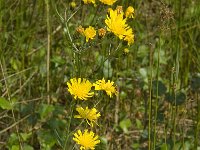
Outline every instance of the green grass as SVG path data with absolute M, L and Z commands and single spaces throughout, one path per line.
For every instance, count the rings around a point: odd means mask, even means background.
M 122 5 L 124 10 L 130 5 L 135 8 L 135 19 L 128 20 L 128 24 L 133 28 L 135 36 L 135 43 L 129 47 L 112 34 L 108 34 L 102 39 L 98 37 L 87 43 L 82 35 L 76 32 L 76 28 L 81 24 L 84 28 L 90 25 L 96 28 L 105 27 L 105 21 L 108 6 L 98 3 L 96 7 L 92 5 L 84 5 L 80 0 L 76 0 L 77 6 L 73 9 L 68 1 L 31 1 L 24 0 L 20 1 L 0 1 L 0 149 L 22 149 L 26 150 L 33 149 L 78 149 L 78 145 L 72 140 L 73 134 L 77 129 L 90 128 L 100 136 L 101 142 L 96 148 L 100 150 L 111 149 L 127 150 L 132 149 L 148 149 L 175 150 L 182 149 L 186 150 L 193 149 L 200 149 L 200 113 L 199 98 L 200 86 L 200 3 L 196 0 L 185 0 L 173 1 L 169 0 L 157 1 L 119 1 L 111 7 L 115 9 L 117 5 Z M 114 81 L 119 92 L 119 96 L 111 98 L 100 92 L 88 101 L 83 102 L 75 101 L 67 90 L 66 82 L 74 77 L 88 78 L 91 82 L 104 78 Z M 91 128 L 84 122 L 74 118 L 76 105 L 95 106 L 100 111 L 102 115 L 98 121 L 99 126 Z M 128 48 L 130 52 L 125 55 L 124 48 Z

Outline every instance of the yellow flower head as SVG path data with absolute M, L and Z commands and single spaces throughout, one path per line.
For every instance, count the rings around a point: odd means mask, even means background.
M 117 95 L 118 93 L 116 89 L 117 88 L 113 86 L 114 82 L 110 82 L 110 81 L 109 79 L 107 83 L 104 78 L 101 80 L 95 81 L 97 82 L 92 85 L 95 86 L 95 90 L 102 90 L 106 91 L 107 95 L 111 97 L 112 97 L 112 93 L 113 94 Z
M 90 39 L 94 39 L 94 38 L 96 34 L 96 29 L 95 31 L 94 27 L 90 26 L 84 30 L 84 34 L 86 38 L 86 42 L 90 41 L 88 40 Z
M 129 6 L 126 10 L 125 14 L 126 18 L 134 18 L 134 8 L 131 6 Z
M 74 8 L 76 7 L 76 5 L 75 1 L 72 1 L 70 4 L 71 7 Z
M 113 8 L 108 8 L 107 11 L 107 13 L 111 13 L 110 12 L 112 9 Z
M 125 48 L 124 51 L 125 54 L 128 54 L 129 53 L 129 49 L 127 48 Z
M 101 142 L 100 141 L 99 139 L 98 141 L 98 135 L 96 135 L 95 137 L 94 132 L 90 131 L 89 133 L 87 129 L 85 129 L 83 134 L 81 131 L 82 130 L 79 130 L 75 133 L 74 134 L 73 140 L 78 144 L 81 145 L 80 150 L 86 149 L 84 150 L 90 150 L 88 149 L 94 150 L 96 145 Z
M 72 96 L 73 94 L 75 99 L 77 99 L 78 98 L 82 100 L 87 100 L 88 97 L 92 97 L 94 94 L 94 92 L 90 92 L 92 85 L 92 83 L 91 83 L 87 80 L 83 78 L 82 82 L 80 77 L 79 79 L 78 77 L 78 80 L 76 78 L 70 79 L 70 82 L 67 82 L 68 88 L 68 90 Z
M 83 0 L 84 4 L 88 4 L 91 3 L 95 4 L 95 0 Z
M 80 24 L 76 29 L 76 31 L 80 33 L 80 34 L 84 34 L 84 29 Z
M 80 115 L 75 115 L 74 118 L 81 118 L 86 119 L 87 123 L 91 126 L 93 127 L 93 122 L 97 123 L 96 122 L 96 120 L 101 116 L 99 112 L 98 114 L 96 108 L 88 109 L 88 107 L 85 108 L 85 109 L 81 107 L 77 107 L 76 110 L 79 114 Z M 89 120 L 90 122 L 87 121 Z
M 123 18 L 123 12 L 119 14 L 117 10 L 112 10 L 112 8 L 109 12 L 110 15 L 109 15 L 105 21 L 105 22 L 107 26 L 107 30 L 113 33 L 117 36 L 122 40 L 122 39 L 128 42 L 128 45 L 132 44 L 133 42 L 134 44 L 134 35 L 132 30 L 126 23 L 126 19 Z
M 119 14 L 123 13 L 123 7 L 121 6 L 117 6 L 116 9 L 118 13 Z
M 107 20 L 106 18 L 105 22 L 107 26 L 107 30 L 114 33 L 117 36 L 121 39 L 123 39 L 127 29 L 130 28 L 126 23 L 126 19 L 123 19 L 123 13 L 119 14 L 117 10 L 112 10 L 112 8 L 109 12 L 109 17 L 107 14 Z
M 104 28 L 100 28 L 99 30 L 98 28 L 98 33 L 100 37 L 104 37 L 106 33 L 106 30 Z
M 101 2 L 108 5 L 113 5 L 113 3 L 114 3 L 118 0 L 100 0 L 100 2 Z
M 127 41 L 129 46 L 133 43 L 134 43 L 134 35 L 132 29 L 131 28 L 126 31 L 124 40 Z

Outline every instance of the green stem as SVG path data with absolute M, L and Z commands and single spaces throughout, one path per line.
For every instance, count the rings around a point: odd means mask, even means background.
M 194 94 L 196 95 L 197 105 L 197 112 L 196 123 L 195 136 L 194 149 L 197 149 L 198 147 L 198 143 L 199 139 L 198 141 L 199 132 L 200 120 L 200 106 L 198 97 L 198 93 Z
M 50 23 L 50 15 L 49 4 L 49 0 L 45 0 L 46 8 L 46 12 L 47 16 L 46 20 L 47 26 L 47 58 L 46 62 L 47 78 L 46 80 L 47 84 L 47 101 L 49 105 L 50 103 L 50 50 L 51 46 L 50 48 L 51 42 L 51 38 Z
M 158 59 L 157 64 L 157 69 L 156 82 L 157 80 L 156 85 L 156 100 L 155 104 L 156 102 L 155 107 L 155 117 L 154 121 L 155 119 L 154 126 L 154 139 L 153 142 L 154 140 L 153 149 L 155 149 L 156 145 L 156 133 L 157 119 L 158 105 L 158 80 L 159 74 L 160 60 L 160 51 L 161 47 L 160 38 L 162 37 L 159 37 L 159 46 L 157 55 Z
M 74 107 L 76 103 L 75 104 L 75 100 L 72 100 L 71 104 L 70 102 L 70 109 L 71 115 L 70 113 L 69 121 L 67 127 L 67 131 L 66 136 L 67 134 L 64 144 L 64 148 L 62 149 L 66 150 L 64 149 L 68 150 L 66 149 L 67 147 L 67 145 L 69 137 L 71 134 L 70 130 L 71 122 L 73 115 Z
M 153 63 L 152 59 L 153 61 L 153 51 L 151 47 L 150 50 L 150 67 L 149 65 L 150 69 L 150 78 L 149 93 L 149 101 L 148 106 L 149 104 L 148 112 L 149 110 L 149 115 L 148 119 L 149 117 L 148 128 L 148 140 L 149 148 L 147 149 L 151 150 L 151 125 L 152 111 L 152 77 L 153 69 L 152 67 Z

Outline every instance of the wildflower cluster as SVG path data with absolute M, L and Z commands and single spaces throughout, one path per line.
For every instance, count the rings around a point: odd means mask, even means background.
M 108 5 L 112 5 L 118 0 L 98 0 L 102 3 Z M 83 4 L 91 4 L 89 3 L 95 4 L 96 3 L 95 0 L 81 0 L 85 3 Z
M 105 22 L 107 26 L 107 30 L 113 33 L 118 37 L 120 38 L 118 39 L 123 39 L 123 40 L 128 42 L 128 46 L 129 45 L 133 43 L 134 43 L 134 36 L 132 28 L 130 28 L 126 22 L 128 17 L 133 17 L 134 10 L 133 7 L 131 7 L 129 6 L 126 11 L 125 16 L 126 16 L 124 19 L 124 14 L 122 9 L 123 8 L 119 7 L 115 10 L 111 9 L 108 10 L 109 15 L 107 15 L 107 20 L 106 18 Z
M 131 6 L 128 7 L 124 13 L 123 8 L 122 6 L 117 6 L 115 10 L 111 9 L 113 8 L 108 8 L 108 14 L 104 21 L 105 23 L 105 28 L 101 28 L 97 29 L 98 31 L 98 35 L 103 38 L 106 34 L 107 31 L 112 33 L 120 39 L 126 41 L 129 46 L 134 43 L 134 36 L 133 29 L 127 24 L 127 20 L 130 18 L 134 18 L 134 8 Z M 85 29 L 81 26 L 78 26 L 76 30 L 86 38 L 86 42 L 89 42 L 89 40 L 93 40 L 95 38 L 96 34 L 96 30 L 94 27 L 90 26 Z M 118 0 L 98 0 L 101 2 L 108 5 L 111 5 L 117 1 Z M 85 4 L 91 3 L 95 3 L 95 1 L 93 0 L 83 0 Z
M 90 25 L 86 27 L 82 27 L 82 25 L 80 25 L 75 29 L 80 35 L 85 37 L 85 41 L 88 42 L 100 38 L 104 38 L 109 32 L 116 36 L 121 40 L 126 41 L 129 46 L 134 43 L 134 37 L 133 30 L 127 23 L 128 18 L 134 18 L 134 7 L 129 6 L 124 13 L 122 6 L 117 6 L 116 9 L 108 8 L 107 15 L 102 21 L 105 27 L 98 27 L 98 24 L 94 27 Z M 68 92 L 73 96 L 75 100 L 87 101 L 94 96 L 95 91 L 104 91 L 111 98 L 118 93 L 114 84 L 114 82 L 109 80 L 107 82 L 104 78 L 93 83 L 86 79 L 82 78 L 72 78 L 67 83 L 68 88 Z M 84 131 L 78 130 L 74 135 L 73 139 L 76 143 L 80 145 L 80 149 L 95 149 L 95 147 L 100 141 L 98 136 L 91 130 L 85 129 Z M 95 107 L 91 108 L 87 106 L 83 107 L 79 105 L 75 109 L 77 114 L 73 116 L 75 118 L 84 120 L 91 128 L 95 125 L 98 125 L 97 121 L 101 116 L 101 114 Z M 111 7 L 118 0 L 99 0 L 99 2 Z M 96 5 L 97 0 L 82 0 L 84 4 L 92 4 Z M 126 47 L 123 52 L 126 54 L 130 51 Z M 71 3 L 71 7 L 75 7 L 75 4 Z
M 92 87 L 94 87 L 94 90 L 97 91 L 101 90 L 105 91 L 108 96 L 112 97 L 113 94 L 117 95 L 117 91 L 115 85 L 114 87 L 114 82 L 113 82 L 109 80 L 106 82 L 104 78 L 101 80 L 99 80 L 92 84 L 89 80 L 82 78 L 84 79 L 78 78 L 72 78 L 67 84 L 69 93 L 73 96 L 75 100 L 79 99 L 80 100 L 87 100 L 94 95 L 94 92 L 90 92 L 92 91 Z M 83 133 L 81 130 L 78 130 L 75 134 L 74 132 L 74 136 L 73 140 L 78 144 L 81 145 L 80 148 L 81 150 L 84 149 L 95 149 L 96 144 L 100 143 L 100 140 L 98 139 L 98 135 L 95 135 L 93 131 L 88 131 L 88 129 L 85 129 Z M 87 107 L 85 108 L 77 105 L 76 110 L 78 113 L 78 115 L 75 115 L 74 118 L 77 118 L 86 120 L 87 124 L 93 127 L 94 125 L 93 123 L 97 124 L 97 120 L 101 115 L 96 108 L 89 108 Z
M 95 0 L 83 0 L 84 4 L 88 4 L 91 3 L 95 4 Z

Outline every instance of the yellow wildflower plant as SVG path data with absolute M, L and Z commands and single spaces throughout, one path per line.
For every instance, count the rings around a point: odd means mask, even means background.
M 134 35 L 132 29 L 131 28 L 126 31 L 124 40 L 127 41 L 129 46 L 133 43 L 134 43 Z
M 84 29 L 80 24 L 76 29 L 76 31 L 80 33 L 80 34 L 84 34 Z
M 112 5 L 118 0 L 98 0 L 101 2 L 107 5 Z
M 94 132 L 90 131 L 90 132 L 86 129 L 85 129 L 83 134 L 81 131 L 82 130 L 79 130 L 75 133 L 74 134 L 73 140 L 78 144 L 81 145 L 80 150 L 90 150 L 88 149 L 94 150 L 96 145 L 101 142 L 100 141 L 100 140 L 97 139 L 99 138 L 98 135 L 95 136 Z
M 121 6 L 117 6 L 116 9 L 118 14 L 124 13 L 123 12 L 123 7 Z
M 112 97 L 112 93 L 113 94 L 117 95 L 118 93 L 115 86 L 113 86 L 114 84 L 113 80 L 112 83 L 109 79 L 107 83 L 104 78 L 101 80 L 96 81 L 96 83 L 93 83 L 93 85 L 95 88 L 95 90 L 104 90 L 107 94 L 108 96 Z
M 129 28 L 127 24 L 126 23 L 126 19 L 123 19 L 123 13 L 119 14 L 117 10 L 114 10 L 110 9 L 109 13 L 109 17 L 107 14 L 107 20 L 106 18 L 105 22 L 107 26 L 107 30 L 114 33 L 117 36 L 121 39 L 123 39 L 127 29 Z
M 73 0 L 70 4 L 71 7 L 74 8 L 76 7 L 76 2 L 74 1 Z
M 110 12 L 112 9 L 113 8 L 108 8 L 107 11 L 107 13 L 111 13 Z
M 126 18 L 134 18 L 134 8 L 131 6 L 129 6 L 126 10 L 125 14 Z
M 94 94 L 94 92 L 90 92 L 92 85 L 92 83 L 91 83 L 87 80 L 83 78 L 84 79 L 78 78 L 79 79 L 74 78 L 69 80 L 71 81 L 69 82 L 67 82 L 68 87 L 68 91 L 69 91 L 71 95 L 74 95 L 74 99 L 78 99 L 77 98 L 81 100 L 87 100 L 88 98 L 93 96 Z
M 124 15 L 123 12 L 119 14 L 117 10 L 114 10 L 110 9 L 109 13 L 109 17 L 107 14 L 107 20 L 106 18 L 105 22 L 107 26 L 107 30 L 113 33 L 117 36 L 122 40 L 122 39 L 128 42 L 128 45 L 132 44 L 134 41 L 134 35 L 132 30 L 128 25 L 127 23 L 126 25 L 126 17 L 124 20 L 123 15 Z
M 127 48 L 125 48 L 124 51 L 125 54 L 128 54 L 129 53 L 129 49 Z
M 86 119 L 87 123 L 92 127 L 93 127 L 93 123 L 94 121 L 97 125 L 96 120 L 101 116 L 99 112 L 97 114 L 97 112 L 96 108 L 89 109 L 87 106 L 84 110 L 84 108 L 79 106 L 79 107 L 76 108 L 76 110 L 79 114 L 80 115 L 75 115 L 74 118 L 81 118 Z
M 100 28 L 99 30 L 98 28 L 98 33 L 100 37 L 104 37 L 106 33 L 106 30 L 104 28 Z
M 90 39 L 94 39 L 94 38 L 96 34 L 96 29 L 95 31 L 94 27 L 90 26 L 84 30 L 83 34 L 84 34 L 86 38 L 86 42 L 90 41 L 88 40 Z
M 83 0 L 84 4 L 88 4 L 91 3 L 95 4 L 95 0 Z

